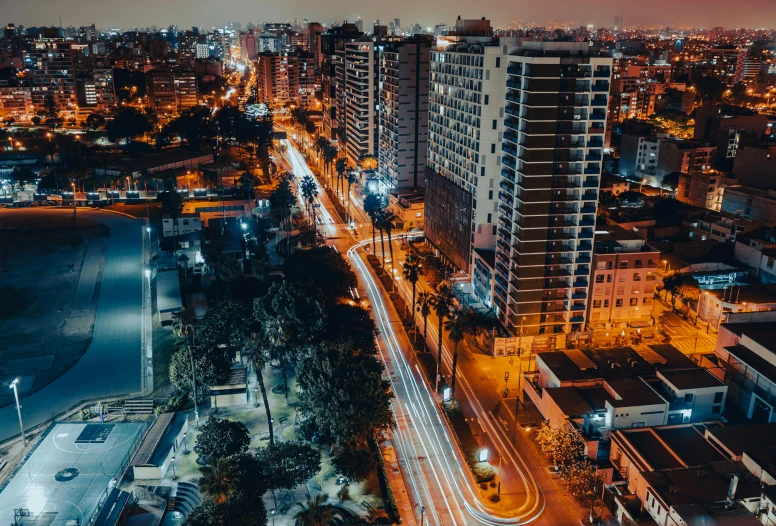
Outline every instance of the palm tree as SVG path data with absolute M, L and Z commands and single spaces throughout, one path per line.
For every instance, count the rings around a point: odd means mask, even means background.
M 384 249 L 385 248 L 384 241 L 384 222 L 383 220 L 385 212 L 386 212 L 384 208 L 381 208 L 377 213 L 375 221 L 377 227 L 380 233 L 381 237 L 381 255 L 382 259 L 381 263 L 384 265 L 385 264 Z
M 263 369 L 266 362 L 266 355 L 264 351 L 257 340 L 257 335 L 253 333 L 250 343 L 243 352 L 245 352 L 249 361 L 252 364 L 263 399 L 269 430 L 269 441 L 270 445 L 274 444 L 274 436 L 272 422 L 271 411 L 269 406 L 267 393 L 263 377 Z
M 306 203 L 307 212 L 310 218 L 311 224 L 314 228 L 315 222 L 312 216 L 314 198 L 318 195 L 318 190 L 314 180 L 310 175 L 305 175 L 300 182 L 300 189 Z
M 331 174 L 331 164 L 337 157 L 338 153 L 338 149 L 329 143 L 325 148 L 323 152 L 323 156 L 327 173 Z M 329 186 L 331 187 L 331 176 L 330 178 Z
M 448 331 L 450 340 L 454 342 L 454 347 L 451 376 L 451 397 L 454 396 L 456 379 L 458 352 L 458 345 L 463 339 L 466 327 L 465 315 L 464 312 L 456 308 L 451 313 L 449 318 L 445 323 L 445 329 Z
M 278 316 L 271 317 L 263 328 L 264 337 L 270 346 L 270 355 L 280 362 L 283 378 L 283 386 L 286 405 L 288 402 L 288 387 L 286 365 L 286 359 L 288 350 L 286 345 L 288 341 L 289 336 L 285 322 L 282 317 Z
M 454 305 L 454 297 L 452 289 L 448 284 L 443 282 L 438 287 L 437 292 L 434 296 L 433 307 L 438 319 L 438 344 L 437 367 L 436 390 L 438 391 L 439 382 L 441 371 L 443 340 L 443 324 L 444 320 L 449 314 Z
M 343 158 L 338 158 L 335 163 L 335 167 L 337 174 L 337 191 L 339 195 L 341 192 L 340 188 L 341 186 L 342 180 L 348 167 L 347 159 Z
M 217 504 L 223 504 L 227 500 L 229 496 L 239 485 L 239 474 L 232 462 L 227 458 L 220 458 L 212 457 L 207 466 L 200 468 L 202 475 L 199 481 L 199 487 L 202 493 L 210 498 Z
M 410 310 L 411 314 L 415 310 L 416 286 L 420 276 L 423 272 L 420 260 L 415 254 L 409 254 L 405 260 L 403 270 L 403 278 L 412 285 L 412 302 Z
M 424 347 L 427 347 L 427 321 L 434 303 L 433 294 L 427 291 L 421 291 L 418 296 L 417 306 L 416 308 L 418 313 L 422 316 L 424 324 Z
M 394 266 L 393 259 L 392 242 L 391 235 L 395 225 L 396 216 L 391 210 L 387 209 L 383 213 L 381 219 L 381 230 L 385 231 L 387 235 L 389 243 L 389 250 L 391 261 L 391 269 L 393 270 Z
M 324 494 L 320 494 L 313 498 L 309 498 L 307 504 L 298 503 L 302 510 L 295 517 L 297 526 L 326 526 L 340 514 L 333 506 L 325 504 L 326 500 L 328 499 L 328 495 Z
M 382 201 L 379 196 L 370 193 L 365 197 L 364 204 L 364 209 L 370 218 L 372 226 L 373 252 L 376 256 L 375 230 L 382 206 Z

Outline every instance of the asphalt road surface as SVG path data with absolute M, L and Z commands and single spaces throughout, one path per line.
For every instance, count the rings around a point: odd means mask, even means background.
M 140 392 L 141 388 L 141 334 L 143 311 L 143 223 L 122 215 L 96 210 L 82 208 L 76 213 L 80 217 L 104 224 L 110 231 L 96 315 L 92 342 L 80 360 L 64 374 L 47 386 L 20 401 L 25 428 L 29 429 L 72 407 L 81 401 Z M 72 208 L 36 208 L 32 209 L 0 209 L 0 222 L 3 226 L 66 227 L 72 222 L 73 212 Z M 13 404 L 0 409 L 0 442 L 19 434 L 16 408 Z M 40 327 L 45 331 L 54 331 L 54 327 Z M 51 347 L 56 348 L 56 341 L 51 341 Z

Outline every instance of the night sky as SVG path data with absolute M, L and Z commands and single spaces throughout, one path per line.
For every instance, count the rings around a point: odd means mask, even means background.
M 174 23 L 183 28 L 194 25 L 205 28 L 222 25 L 236 20 L 243 24 L 308 18 L 326 23 L 344 19 L 353 20 L 360 16 L 366 21 L 365 28 L 377 17 L 386 22 L 398 16 L 403 26 L 417 22 L 425 27 L 440 23 L 452 24 L 457 15 L 467 18 L 488 17 L 497 27 L 515 20 L 543 23 L 549 20 L 560 22 L 573 22 L 577 25 L 593 24 L 597 27 L 611 25 L 613 15 L 624 15 L 625 24 L 664 25 L 684 24 L 696 27 L 759 27 L 776 28 L 776 0 L 653 0 L 638 2 L 631 0 L 552 0 L 530 1 L 496 0 L 481 3 L 468 0 L 421 1 L 407 0 L 378 1 L 326 0 L 322 1 L 298 0 L 257 1 L 253 0 L 0 0 L 1 23 L 11 22 L 28 26 L 57 25 L 61 16 L 63 26 L 82 26 L 93 22 L 101 28 L 157 25 L 162 28 Z

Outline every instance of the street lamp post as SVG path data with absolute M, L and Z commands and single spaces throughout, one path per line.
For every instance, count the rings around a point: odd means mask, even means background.
M 175 455 L 173 455 L 171 461 L 171 465 L 173 472 L 173 480 L 177 480 L 177 476 L 175 470 Z
M 21 411 L 21 406 L 19 402 L 18 391 L 17 386 L 20 380 L 18 377 L 11 382 L 10 387 L 14 392 L 14 394 L 16 405 L 19 422 L 21 434 L 23 442 L 23 447 L 26 447 L 26 440 L 22 418 Z
M 199 418 L 198 405 L 196 395 L 196 381 L 195 364 L 193 356 L 194 336 L 194 328 L 190 324 L 187 328 L 187 334 L 191 339 L 189 344 L 187 345 L 189 353 L 191 367 L 193 396 L 192 396 L 194 405 L 195 423 L 198 430 L 199 425 Z

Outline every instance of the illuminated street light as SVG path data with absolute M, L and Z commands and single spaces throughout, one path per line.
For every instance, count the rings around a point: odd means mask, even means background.
M 487 461 L 489 457 L 489 450 L 486 446 L 479 450 L 478 457 L 479 462 L 487 462 Z
M 21 405 L 19 404 L 18 391 L 17 386 L 21 379 L 17 377 L 11 382 L 10 387 L 14 392 L 15 401 L 16 401 L 17 412 L 19 420 L 20 429 L 23 442 L 23 447 L 26 447 L 26 438 L 25 436 L 21 413 Z

